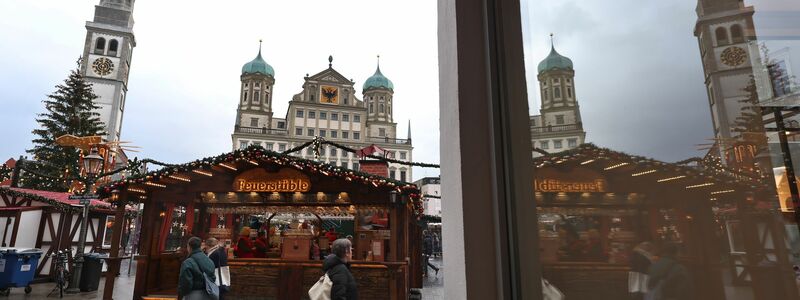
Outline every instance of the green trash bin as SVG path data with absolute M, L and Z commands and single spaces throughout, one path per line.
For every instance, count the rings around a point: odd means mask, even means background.
M 79 287 L 82 292 L 87 292 L 99 290 L 98 289 L 102 271 L 103 262 L 100 255 L 96 253 L 90 253 L 84 255 L 84 261 L 82 267 L 80 284 Z

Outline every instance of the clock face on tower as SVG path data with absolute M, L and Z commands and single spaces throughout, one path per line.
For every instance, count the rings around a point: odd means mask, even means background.
M 744 49 L 737 47 L 729 47 L 722 52 L 720 56 L 721 61 L 725 64 L 732 67 L 738 66 L 742 64 L 746 61 L 747 55 Z
M 333 86 L 324 86 L 324 85 L 320 87 L 320 103 L 338 104 L 339 95 L 338 92 L 338 88 Z
M 95 74 L 102 76 L 104 76 L 110 74 L 114 69 L 114 65 L 112 61 L 107 58 L 102 57 L 104 58 L 99 58 L 95 60 L 92 64 L 92 68 Z

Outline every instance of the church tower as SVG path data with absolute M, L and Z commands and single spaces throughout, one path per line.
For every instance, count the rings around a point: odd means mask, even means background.
M 378 64 L 375 73 L 364 82 L 363 89 L 363 97 L 367 110 L 367 121 L 370 123 L 368 135 L 371 137 L 378 137 L 382 138 L 387 137 L 393 140 L 396 136 L 396 125 L 393 121 L 393 93 L 394 87 L 392 81 L 385 77 L 381 72 L 378 59 Z
M 583 143 L 587 134 L 583 130 L 580 110 L 575 92 L 574 72 L 572 60 L 561 55 L 555 50 L 551 34 L 551 50 L 549 54 L 538 66 L 538 80 L 540 84 L 540 95 L 541 100 L 540 115 L 531 117 L 531 129 L 533 146 L 550 153 L 563 151 L 574 148 Z
M 751 96 L 745 89 L 751 84 L 752 73 L 751 55 L 758 59 L 758 49 L 752 17 L 754 10 L 752 6 L 746 7 L 742 0 L 698 0 L 696 11 L 698 17 L 693 35 L 697 37 L 704 74 L 704 78 L 715 136 L 717 143 L 710 154 L 723 158 L 722 161 L 727 164 L 739 164 L 736 168 L 747 168 L 727 153 L 730 149 L 741 146 L 742 138 L 735 130 L 737 118 L 741 116 L 746 104 L 741 102 Z
M 132 13 L 134 5 L 134 0 L 101 0 L 95 8 L 94 20 L 86 23 L 87 34 L 82 59 L 81 72 L 88 82 L 92 84 L 94 92 L 98 97 L 95 102 L 99 108 L 100 119 L 105 125 L 107 134 L 104 138 L 108 141 L 119 141 L 121 132 L 127 92 L 132 51 L 136 44 L 132 28 L 134 24 Z
M 240 129 L 255 130 L 272 129 L 272 94 L 275 81 L 273 68 L 262 58 L 261 49 L 261 45 L 259 45 L 259 52 L 255 59 L 247 63 L 242 67 L 240 91 L 240 99 L 237 114 L 236 127 Z

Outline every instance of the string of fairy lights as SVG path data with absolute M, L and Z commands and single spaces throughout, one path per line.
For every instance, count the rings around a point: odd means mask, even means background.
M 265 149 L 259 145 L 253 145 L 228 153 L 223 153 L 217 156 L 207 157 L 183 164 L 165 164 L 161 169 L 144 174 L 139 174 L 98 187 L 98 194 L 105 197 L 109 196 L 113 191 L 127 188 L 132 185 L 145 185 L 155 188 L 163 188 L 167 186 L 160 181 L 176 176 L 181 176 L 188 173 L 209 172 L 215 167 L 223 168 L 235 171 L 237 163 L 245 163 L 259 165 L 263 162 L 280 166 L 287 166 L 313 174 L 321 174 L 326 176 L 339 178 L 349 182 L 357 182 L 379 188 L 392 189 L 401 194 L 407 196 L 408 202 L 401 198 L 398 202 L 403 205 L 407 205 L 418 219 L 424 212 L 422 197 L 416 185 L 409 183 L 319 162 L 295 157 Z
M 321 147 L 324 145 L 330 145 L 343 151 L 355 154 L 359 154 L 358 150 L 327 140 L 318 136 L 312 140 L 280 153 L 288 156 L 289 155 L 309 147 L 312 147 L 315 159 L 319 159 L 321 155 Z M 440 165 L 427 163 L 403 161 L 383 156 L 369 154 L 365 154 L 362 156 L 390 163 L 399 164 L 409 166 L 413 166 L 429 168 L 440 168 Z

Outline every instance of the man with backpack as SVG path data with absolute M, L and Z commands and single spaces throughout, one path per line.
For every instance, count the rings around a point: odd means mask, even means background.
M 191 237 L 188 241 L 188 249 L 190 253 L 187 259 L 185 259 L 181 265 L 179 276 L 178 291 L 179 299 L 188 300 L 207 300 L 216 298 L 208 294 L 206 284 L 206 277 L 212 285 L 216 280 L 214 264 L 201 249 L 202 240 L 197 237 Z
M 662 246 L 658 260 L 649 267 L 648 274 L 648 286 L 649 290 L 645 298 L 648 300 L 683 300 L 692 298 L 692 290 L 688 270 L 681 264 L 676 259 L 678 252 L 678 245 L 674 243 L 667 243 Z

